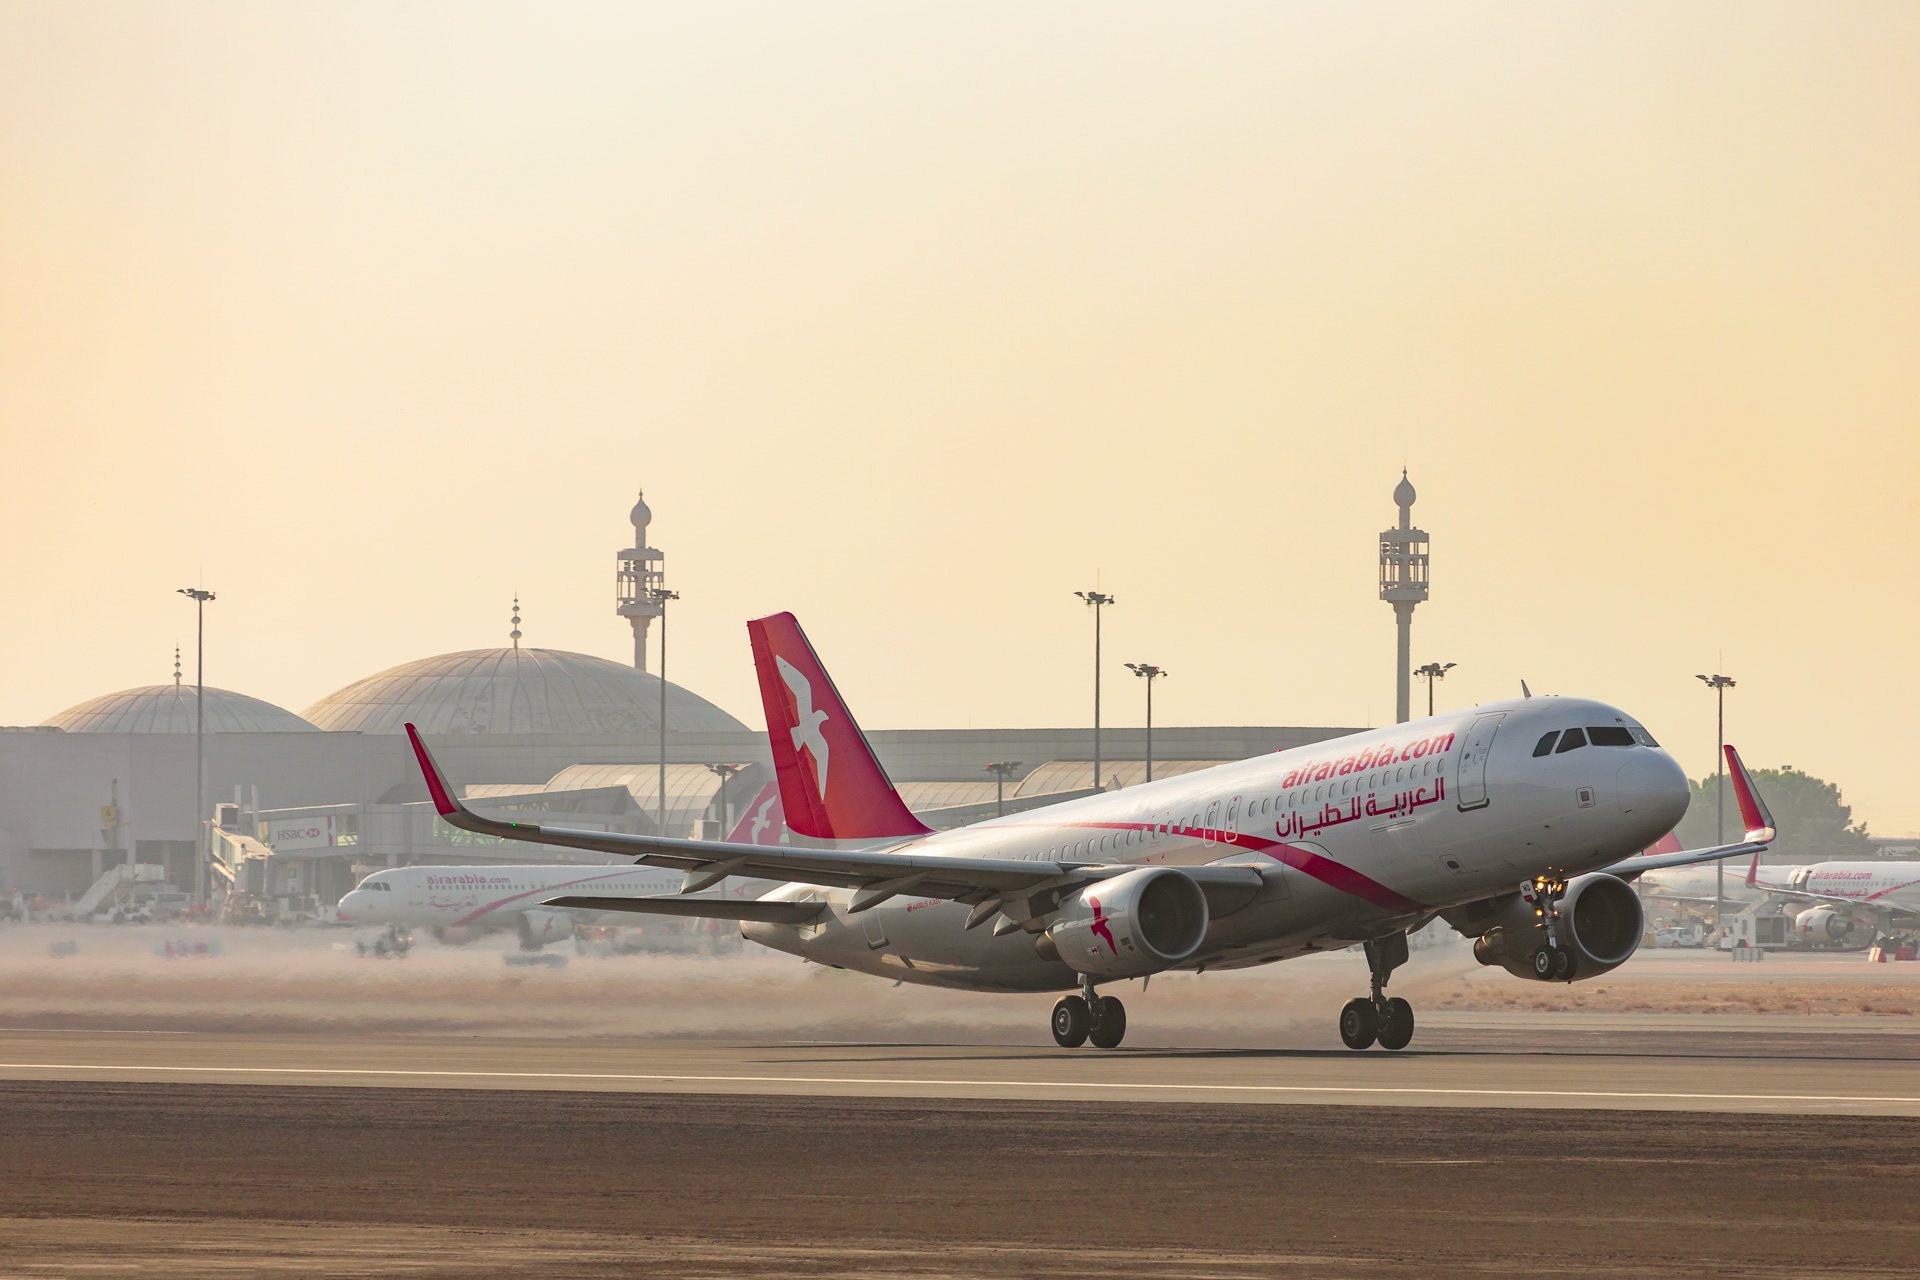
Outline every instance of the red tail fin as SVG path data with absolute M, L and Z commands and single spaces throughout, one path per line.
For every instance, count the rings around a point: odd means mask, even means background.
M 803 836 L 822 839 L 855 839 L 926 834 L 929 830 L 915 818 L 899 797 L 793 615 L 784 612 L 748 623 L 787 826 Z
M 1678 838 L 1677 829 L 1664 836 L 1654 844 L 1643 851 L 1643 855 L 1648 856 L 1681 852 L 1682 846 Z
M 785 831 L 784 812 L 777 783 L 766 783 L 745 808 L 734 829 L 725 837 L 728 843 L 741 844 L 778 845 Z

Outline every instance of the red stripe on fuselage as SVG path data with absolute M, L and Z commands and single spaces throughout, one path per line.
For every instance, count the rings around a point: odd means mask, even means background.
M 1211 836 L 1216 844 L 1261 853 L 1317 879 L 1331 887 L 1386 910 L 1411 912 L 1425 909 L 1424 905 L 1403 895 L 1357 870 L 1306 847 L 1250 834 L 1229 834 L 1216 830 L 1172 827 L 1168 833 L 1203 840 Z M 1124 831 L 1157 831 L 1161 824 L 1091 822 L 1028 828 L 1066 831 L 1086 829 Z

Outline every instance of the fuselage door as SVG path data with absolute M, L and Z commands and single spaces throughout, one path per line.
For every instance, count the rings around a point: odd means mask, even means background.
M 1505 713 L 1494 713 L 1476 718 L 1468 730 L 1466 743 L 1460 757 L 1457 787 L 1459 811 L 1467 811 L 1485 807 L 1490 803 L 1486 783 L 1487 763 L 1498 726 Z
M 1213 845 L 1217 839 L 1217 826 L 1220 803 L 1216 798 L 1208 804 L 1203 820 L 1202 835 L 1204 845 Z

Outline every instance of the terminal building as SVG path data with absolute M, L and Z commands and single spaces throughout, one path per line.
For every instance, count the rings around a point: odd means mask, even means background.
M 750 723 L 646 670 L 649 626 L 668 602 L 664 554 L 648 544 L 652 512 L 643 499 L 630 512 L 634 544 L 617 552 L 616 610 L 632 630 L 632 662 L 523 645 L 517 603 L 506 645 L 414 659 L 353 681 L 298 713 L 240 692 L 204 690 L 204 799 L 196 799 L 196 693 L 175 664 L 171 681 L 98 696 L 28 727 L 0 728 L 0 887 L 73 901 L 121 867 L 146 866 L 140 876 L 222 900 L 232 890 L 291 909 L 323 910 L 372 869 L 417 863 L 608 860 L 602 855 L 501 846 L 446 826 L 432 813 L 402 730 L 412 721 L 478 809 L 539 815 L 543 822 L 602 830 L 708 837 L 720 835 L 773 775 L 757 707 Z M 1091 726 L 1053 729 L 898 729 L 869 732 L 874 747 L 907 802 L 931 827 L 944 828 L 1093 790 Z M 1154 728 L 1154 776 L 1164 776 L 1353 732 L 1349 727 Z M 1101 787 L 1128 786 L 1145 778 L 1145 731 L 1108 725 L 1101 734 Z M 1010 765 L 999 780 L 987 766 Z

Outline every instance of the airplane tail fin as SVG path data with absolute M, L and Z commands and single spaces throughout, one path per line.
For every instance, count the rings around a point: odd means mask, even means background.
M 930 832 L 903 803 L 792 613 L 783 612 L 747 623 L 787 825 L 796 833 L 812 838 L 846 840 L 921 835 Z
M 1678 838 L 1677 829 L 1666 835 L 1643 851 L 1643 856 L 1654 856 L 1682 851 L 1682 846 Z
M 733 830 L 725 838 L 728 843 L 737 844 L 778 845 L 785 832 L 785 819 L 777 782 L 768 782 L 753 798 L 743 811 Z

